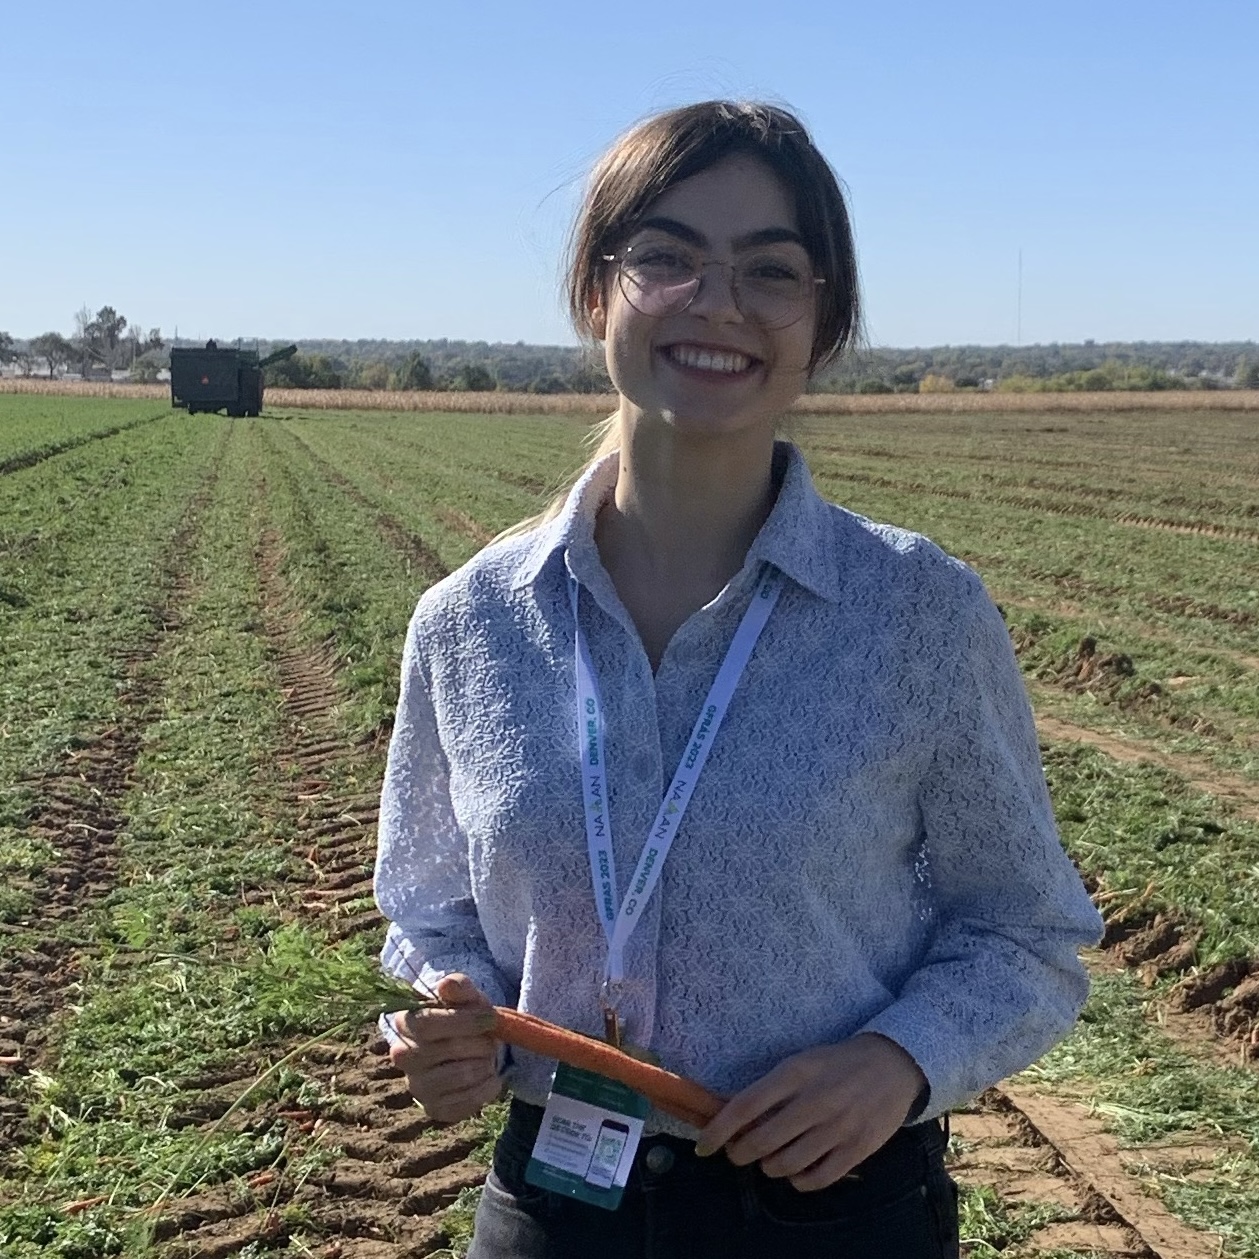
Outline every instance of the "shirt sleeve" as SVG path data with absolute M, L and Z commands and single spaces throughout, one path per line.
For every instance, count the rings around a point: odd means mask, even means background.
M 465 973 L 494 1004 L 507 1004 L 506 986 L 487 945 L 472 892 L 468 863 L 468 847 L 451 802 L 449 765 L 440 740 L 429 672 L 422 647 L 419 610 L 410 625 L 404 647 L 400 692 L 382 791 L 375 876 L 375 899 L 389 924 L 381 957 L 382 969 L 420 988 L 431 990 L 444 974 Z
M 934 1118 L 1031 1063 L 1070 1030 L 1087 996 L 1088 978 L 1077 951 L 1098 942 L 1103 925 L 1058 837 L 1042 769 L 1031 710 L 1004 621 L 976 578 L 969 574 L 972 596 L 958 618 L 954 668 L 947 670 L 934 756 L 919 793 L 936 921 L 935 933 L 922 965 L 911 974 L 895 1001 L 860 1030 L 886 1036 L 910 1053 L 927 1077 L 930 1093 L 916 1120 Z

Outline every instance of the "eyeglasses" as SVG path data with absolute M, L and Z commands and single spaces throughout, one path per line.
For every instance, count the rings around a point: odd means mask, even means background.
M 654 236 L 636 239 L 615 253 L 603 255 L 603 261 L 616 264 L 620 288 L 628 303 L 645 316 L 664 317 L 680 314 L 692 304 L 700 292 L 707 269 L 716 265 L 730 268 L 733 298 L 744 317 L 771 329 L 782 329 L 800 320 L 814 308 L 816 291 L 826 280 L 815 275 L 806 249 L 792 241 L 778 242 L 743 253 L 732 263 L 706 257 L 690 246 L 671 237 Z

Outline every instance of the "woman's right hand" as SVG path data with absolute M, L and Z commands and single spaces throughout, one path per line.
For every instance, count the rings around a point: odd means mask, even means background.
M 492 1036 L 494 1018 L 490 1001 L 465 975 L 453 973 L 439 980 L 435 991 L 443 1005 L 422 1010 L 399 1012 L 388 1017 L 404 1042 L 391 1045 L 390 1061 L 405 1073 L 409 1090 L 432 1118 L 440 1122 L 454 1122 L 471 1117 L 500 1095 L 502 1084 L 496 1070 L 497 1045 Z

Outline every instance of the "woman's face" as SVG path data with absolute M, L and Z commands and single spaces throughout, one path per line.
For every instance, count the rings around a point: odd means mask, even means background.
M 746 293 L 736 302 L 731 265 L 705 265 L 699 292 L 681 313 L 658 316 L 643 313 L 628 301 L 612 267 L 602 298 L 591 313 L 595 334 L 604 341 L 608 370 L 616 389 L 644 418 L 658 419 L 698 436 L 758 430 L 772 433 L 781 416 L 806 385 L 817 314 L 817 301 L 809 267 L 809 296 L 802 316 L 785 327 L 768 326 Z M 808 266 L 790 198 L 776 176 L 760 160 L 740 154 L 675 185 L 648 207 L 629 241 L 680 242 L 691 255 L 720 264 L 733 264 L 758 277 L 762 261 L 801 259 Z

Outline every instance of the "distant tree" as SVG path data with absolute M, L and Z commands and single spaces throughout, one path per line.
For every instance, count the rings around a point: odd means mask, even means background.
M 14 347 L 14 340 L 10 334 L 6 332 L 0 331 L 0 364 L 11 362 L 17 357 L 17 352 Z
M 1253 359 L 1241 358 L 1238 363 L 1234 378 L 1234 383 L 1237 388 L 1246 389 L 1259 389 L 1259 359 Z
M 86 305 L 75 314 L 76 332 L 72 342 L 85 374 L 92 363 L 111 369 L 118 365 L 118 350 L 128 321 L 111 306 L 102 307 L 93 316 Z
M 266 384 L 270 386 L 304 389 L 340 389 L 343 383 L 342 366 L 324 354 L 303 355 L 299 353 L 291 358 L 274 364 L 264 369 Z
M 46 361 L 50 380 L 54 376 L 58 368 L 67 366 L 78 356 L 79 348 L 58 332 L 48 332 L 32 339 L 28 345 L 33 355 Z
M 379 360 L 372 360 L 361 364 L 351 365 L 351 370 L 346 383 L 351 387 L 372 390 L 384 390 L 388 388 L 392 374 L 388 364 Z
M 159 328 L 151 328 L 146 336 L 142 336 L 139 327 L 132 327 L 122 344 L 122 358 L 135 371 L 142 358 L 164 348 L 165 343 Z
M 395 376 L 393 387 L 402 391 L 428 391 L 434 389 L 434 378 L 428 362 L 419 353 L 412 353 L 406 360 Z
M 493 375 L 482 364 L 461 364 L 448 386 L 453 390 L 474 392 L 494 391 L 497 387 L 497 383 Z
M 919 393 L 939 393 L 954 392 L 956 388 L 955 382 L 948 376 L 932 373 L 926 373 L 919 383 Z
M 911 364 L 897 367 L 892 374 L 892 383 L 896 391 L 916 391 L 921 374 L 921 370 L 918 364 Z
M 526 391 L 535 394 L 562 394 L 570 391 L 568 382 L 558 374 L 550 373 L 535 378 L 528 383 Z
M 438 382 L 438 389 L 452 389 L 458 393 L 485 393 L 497 387 L 497 382 L 488 370 L 479 363 L 457 363 L 449 375 L 443 375 Z M 566 383 L 563 392 L 568 393 L 568 387 Z

